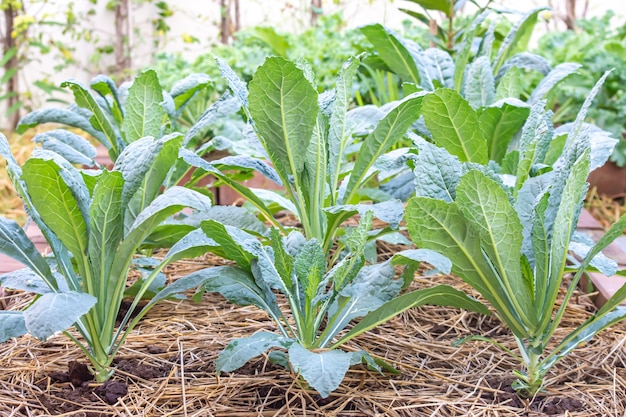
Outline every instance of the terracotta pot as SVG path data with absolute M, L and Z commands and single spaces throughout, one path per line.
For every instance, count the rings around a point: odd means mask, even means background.
M 595 187 L 598 193 L 598 194 L 613 197 L 624 196 L 626 193 L 626 167 L 620 167 L 611 161 L 607 161 L 605 165 L 591 172 L 588 178 L 591 187 Z

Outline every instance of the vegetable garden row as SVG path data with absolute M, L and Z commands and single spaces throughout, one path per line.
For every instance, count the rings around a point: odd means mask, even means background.
M 361 365 L 370 371 L 365 378 L 396 371 L 393 365 L 353 343 L 369 331 L 411 309 L 427 304 L 496 316 L 515 343 L 516 350 L 485 334 L 476 333 L 454 342 L 456 346 L 471 341 L 492 343 L 515 362 L 513 388 L 522 399 L 544 395 L 549 371 L 582 344 L 626 317 L 626 286 L 567 335 L 559 327 L 579 282 L 588 270 L 615 276 L 618 265 L 600 253 L 626 228 L 626 215 L 613 225 L 596 244 L 575 230 L 588 187 L 588 173 L 606 163 L 618 140 L 585 119 L 610 70 L 588 92 L 574 122 L 555 126 L 545 98 L 558 83 L 581 68 L 569 62 L 552 66 L 540 56 L 518 50 L 542 10 L 535 10 L 513 25 L 502 40 L 493 36 L 493 22 L 484 36 L 477 36 L 489 14 L 484 12 L 467 30 L 454 56 L 440 48 L 423 48 L 377 24 L 362 29 L 385 67 L 402 79 L 402 98 L 377 106 L 369 103 L 353 107 L 354 81 L 368 56 L 351 56 L 339 70 L 333 87 L 325 90 L 316 83 L 315 67 L 305 61 L 269 56 L 246 84 L 224 60 L 216 60 L 228 90 L 188 126 L 189 106 L 212 85 L 207 74 L 191 74 L 165 91 L 154 69 L 141 72 L 132 83 L 118 86 L 107 76 L 94 77 L 89 87 L 71 79 L 62 85 L 72 91 L 76 103 L 67 108 L 36 110 L 23 118 L 17 130 L 24 131 L 47 122 L 70 126 L 43 132 L 33 138 L 40 145 L 22 166 L 12 156 L 8 140 L 0 137 L 0 150 L 17 193 L 51 247 L 51 255 L 43 257 L 14 220 L 0 219 L 0 251 L 23 263 L 27 268 L 0 276 L 0 286 L 35 294 L 24 310 L 0 310 L 0 341 L 29 334 L 42 341 L 63 332 L 84 355 L 98 384 L 115 378 L 117 354 L 155 304 L 163 300 L 200 301 L 206 292 L 217 292 L 234 304 L 256 306 L 273 321 L 274 331 L 259 331 L 231 340 L 215 361 L 215 373 L 234 373 L 262 353 L 324 399 L 339 387 L 351 367 Z M 163 272 L 167 266 L 209 253 L 229 262 L 199 269 L 170 281 Z M 246 200 L 242 207 L 216 205 L 212 187 L 229 186 Z M 448 283 L 415 288 L 415 281 L 449 273 L 472 289 L 472 296 Z M 242 184 L 256 172 L 277 185 L 278 190 L 254 189 Z M 113 163 L 111 170 L 95 162 L 96 149 L 83 132 L 105 147 Z M 384 260 L 377 259 L 377 243 L 416 245 L 392 254 Z M 283 221 L 286 212 L 297 221 L 294 226 Z M 216 159 L 210 156 L 226 149 L 230 155 Z

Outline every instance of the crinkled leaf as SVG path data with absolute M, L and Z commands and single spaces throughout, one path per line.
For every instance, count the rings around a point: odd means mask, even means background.
M 249 100 L 250 112 L 255 123 L 256 128 L 274 166 L 282 178 L 286 182 L 289 174 L 298 178 L 303 172 L 308 148 L 312 133 L 316 122 L 318 109 L 317 93 L 306 79 L 301 71 L 293 63 L 282 58 L 267 58 L 264 64 L 258 68 L 252 80 L 249 84 Z
M 49 123 L 57 123 L 62 124 L 80 129 L 90 134 L 109 149 L 112 147 L 106 135 L 94 128 L 86 117 L 76 112 L 66 109 L 38 109 L 28 114 L 21 119 L 16 129 L 19 134 L 23 133 L 28 129 L 40 124 Z
M 58 153 L 71 163 L 75 164 L 91 166 L 95 165 L 94 159 L 97 155 L 96 148 L 91 143 L 81 136 L 66 130 L 58 129 L 41 133 L 32 138 L 35 143 L 39 143 L 45 149 Z
M 493 69 L 496 74 L 507 60 L 517 52 L 526 49 L 532 33 L 532 31 L 537 21 L 539 12 L 547 9 L 546 7 L 540 7 L 532 10 L 525 14 L 520 20 L 515 23 L 502 42 L 495 59 L 495 64 Z
M 122 125 L 122 129 L 125 134 L 126 143 L 130 143 L 144 137 L 151 136 L 156 138 L 161 136 L 161 127 L 164 121 L 165 111 L 161 105 L 163 101 L 163 93 L 155 70 L 147 70 L 139 74 L 135 79 L 128 91 L 128 96 L 125 103 L 125 108 L 126 114 Z
M 534 70 L 546 76 L 551 70 L 550 64 L 548 62 L 545 58 L 539 55 L 526 52 L 521 52 L 510 58 L 499 70 L 495 78 L 496 82 L 500 81 L 505 74 L 512 68 L 515 67 L 527 70 Z
M 439 199 L 449 202 L 453 201 L 456 195 L 456 187 L 460 179 L 462 167 L 461 163 L 456 156 L 453 156 L 444 149 L 436 146 L 418 137 L 413 140 L 420 151 L 414 162 L 415 166 L 414 171 L 415 191 L 417 196 L 430 197 L 430 198 Z
M 528 101 L 531 105 L 543 99 L 548 92 L 558 83 L 581 67 L 581 65 L 576 63 L 563 63 L 558 65 L 547 74 L 540 82 L 532 93 Z
M 472 108 L 476 109 L 489 106 L 493 103 L 495 96 L 495 81 L 492 73 L 490 61 L 488 57 L 484 56 L 478 58 L 469 66 L 464 83 L 464 94 Z
M 454 88 L 454 78 L 455 64 L 451 57 L 447 52 L 437 48 L 427 48 L 421 56 L 423 64 L 429 75 L 428 79 L 438 81 L 443 87 L 450 88 Z
M 225 118 L 230 115 L 235 113 L 240 109 L 241 105 L 239 99 L 230 95 L 229 93 L 226 93 L 218 100 L 210 105 L 207 109 L 189 129 L 185 135 L 183 143 L 186 146 L 189 142 L 192 139 L 209 126 Z

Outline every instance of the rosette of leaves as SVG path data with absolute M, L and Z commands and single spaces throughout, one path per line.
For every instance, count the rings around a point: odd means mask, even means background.
M 519 361 L 524 368 L 513 372 L 517 378 L 512 386 L 523 396 L 533 396 L 543 388 L 545 375 L 554 364 L 602 330 L 626 318 L 626 308 L 618 306 L 626 297 L 626 285 L 617 291 L 604 306 L 556 344 L 552 342 L 576 286 L 585 270 L 594 269 L 610 276 L 616 272 L 616 263 L 601 255 L 601 250 L 622 233 L 626 225 L 626 216 L 620 218 L 595 245 L 574 232 L 588 186 L 586 179 L 592 167 L 602 165 L 610 154 L 611 148 L 596 153 L 593 136 L 596 130 L 583 122 L 586 113 L 606 74 L 587 98 L 574 124 L 568 129 L 555 162 L 547 166 L 538 156 L 546 153 L 550 143 L 561 140 L 559 135 L 546 128 L 549 117 L 533 114 L 527 124 L 543 119 L 543 127 L 528 131 L 521 143 L 516 173 L 513 178 L 504 178 L 489 167 L 465 161 L 443 149 L 425 142 L 421 145 L 419 157 L 415 162 L 415 171 L 420 185 L 415 196 L 409 200 L 406 215 L 409 234 L 419 247 L 436 251 L 452 260 L 452 272 L 476 289 L 497 312 L 500 319 L 510 329 L 520 353 L 510 350 L 495 340 L 480 336 L 469 338 L 492 342 Z M 567 262 L 570 249 L 583 260 L 573 266 Z M 566 289 L 562 302 L 556 303 L 559 292 L 565 283 Z M 574 278 L 566 284 L 563 277 L 570 272 Z
M 271 229 L 265 245 L 255 236 L 241 229 L 210 220 L 202 223 L 202 229 L 209 238 L 200 236 L 201 231 L 195 232 L 199 240 L 205 239 L 207 249 L 234 262 L 238 265 L 223 267 L 218 275 L 213 272 L 200 289 L 220 293 L 232 302 L 241 305 L 254 305 L 266 311 L 277 327 L 277 332 L 259 332 L 247 337 L 233 339 L 216 359 L 217 373 L 235 371 L 255 357 L 271 349 L 270 359 L 299 375 L 324 398 L 339 386 L 350 366 L 362 363 L 380 372 L 394 369 L 358 347 L 347 351 L 339 348 L 357 336 L 410 308 L 426 304 L 447 305 L 488 313 L 481 304 L 452 287 L 440 285 L 399 295 L 401 290 L 413 281 L 415 271 L 422 261 L 428 262 L 441 272 L 448 273 L 450 265 L 449 260 L 431 251 L 422 249 L 401 251 L 383 263 L 365 265 L 364 254 L 373 215 L 369 210 L 346 239 L 342 259 L 329 267 L 328 262 L 329 255 L 317 239 L 308 239 L 298 231 L 293 231 L 284 237 L 276 227 Z M 278 303 L 276 292 L 285 296 L 289 304 L 284 307 Z M 407 265 L 401 277 L 396 277 L 396 265 Z M 348 331 L 341 334 L 356 317 L 362 319 Z
M 295 63 L 273 56 L 260 66 L 247 87 L 224 62 L 218 61 L 235 97 L 239 100 L 249 120 L 247 136 L 257 147 L 257 156 L 243 154 L 207 163 L 191 152 L 181 150 L 181 155 L 187 163 L 215 176 L 238 192 L 269 221 L 286 233 L 284 228 L 274 217 L 274 212 L 279 209 L 290 210 L 301 223 L 303 232 L 307 239 L 317 238 L 326 254 L 342 233 L 342 223 L 357 214 L 372 210 L 376 217 L 386 222 L 389 226 L 373 233 L 380 235 L 396 230 L 403 214 L 403 206 L 400 200 L 389 199 L 376 204 L 362 204 L 360 200 L 371 200 L 365 192 L 379 170 L 376 162 L 388 152 L 402 138 L 419 115 L 423 97 L 423 93 L 416 93 L 380 109 L 370 106 L 351 119 L 348 110 L 352 94 L 352 80 L 359 66 L 359 58 L 348 60 L 339 73 L 335 90 L 318 95 L 311 68 L 304 62 Z M 226 172 L 236 164 L 241 167 L 244 160 L 248 166 L 284 188 L 283 192 L 247 188 L 230 178 Z M 367 123 L 365 137 L 357 140 L 352 133 Z
M 0 311 L 0 342 L 28 333 L 39 339 L 45 339 L 62 331 L 81 349 L 89 360 L 97 381 L 106 381 L 112 375 L 111 363 L 130 331 L 157 301 L 196 286 L 202 281 L 192 275 L 168 286 L 162 270 L 168 264 L 184 257 L 196 256 L 205 250 L 187 238 L 170 250 L 161 261 L 144 258 L 133 261 L 138 248 L 162 221 L 186 207 L 205 212 L 211 207 L 211 199 L 187 188 L 172 187 L 159 194 L 166 170 L 160 169 L 175 162 L 182 139 L 181 134 L 156 139 L 149 137 L 136 140 L 122 151 L 112 171 L 79 171 L 56 153 L 38 148 L 21 168 L 11 154 L 9 144 L 4 136 L 0 136 L 0 153 L 7 162 L 7 171 L 31 218 L 37 225 L 51 248 L 51 256 L 43 257 L 18 224 L 0 217 L 0 252 L 24 264 L 26 268 L 0 276 L 0 286 L 37 294 L 24 311 Z M 127 289 L 129 271 L 137 264 L 146 274 Z M 128 312 L 118 317 L 123 298 L 133 300 Z M 66 330 L 72 326 L 79 332 L 81 339 Z M 151 298 L 143 307 L 139 304 L 142 298 Z

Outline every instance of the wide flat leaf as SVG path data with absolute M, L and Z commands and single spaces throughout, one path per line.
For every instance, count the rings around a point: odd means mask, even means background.
M 72 90 L 77 105 L 87 110 L 92 114 L 89 120 L 93 128 L 103 133 L 106 137 L 107 142 L 104 143 L 105 147 L 113 149 L 116 155 L 119 153 L 118 144 L 119 136 L 115 129 L 101 107 L 97 103 L 91 92 L 88 91 L 86 87 L 76 80 L 67 80 L 60 85 L 63 87 L 68 87 Z
M 425 97 L 422 111 L 426 125 L 431 133 L 435 143 L 457 157 L 463 162 L 474 162 L 485 165 L 488 160 L 486 142 L 480 130 L 478 117 L 467 101 L 460 96 L 456 91 L 449 89 L 439 89 Z
M 410 53 L 394 34 L 380 24 L 375 24 L 362 27 L 361 31 L 373 45 L 378 54 L 392 71 L 405 80 L 420 85 L 420 76 L 414 60 Z
M 491 105 L 495 97 L 495 81 L 492 73 L 490 61 L 488 57 L 484 56 L 474 60 L 467 71 L 464 86 L 464 96 L 468 101 L 472 108 L 477 109 Z
M 57 123 L 62 124 L 80 129 L 90 134 L 106 147 L 110 150 L 111 145 L 106 135 L 92 126 L 89 119 L 78 113 L 67 109 L 38 109 L 28 114 L 21 119 L 16 129 L 19 134 L 23 133 L 28 129 L 40 124 L 49 123 Z
M 487 143 L 487 147 L 489 159 L 501 163 L 515 135 L 524 124 L 530 113 L 530 108 L 524 103 L 518 100 L 512 99 L 506 99 L 496 103 L 492 106 L 485 108 L 479 115 L 480 128 Z
M 531 311 L 532 295 L 521 274 L 520 262 L 522 242 L 522 226 L 516 212 L 510 202 L 508 194 L 497 184 L 479 171 L 473 170 L 463 176 L 457 188 L 457 203 L 467 220 L 476 227 L 481 238 L 481 250 L 485 253 L 496 272 L 495 279 L 491 281 L 492 286 L 499 285 L 509 301 L 515 308 L 515 313 L 523 320 L 526 327 L 532 331 L 535 324 L 535 318 Z
M 289 349 L 289 359 L 294 371 L 299 373 L 310 385 L 313 388 L 318 391 L 322 398 L 327 398 L 340 384 L 348 370 L 351 363 L 352 353 L 335 350 L 329 350 L 318 353 L 310 351 L 297 343 L 293 343 Z
M 502 318 L 516 335 L 523 337 L 526 333 L 503 290 L 493 284 L 497 279 L 494 275 L 481 250 L 481 240 L 476 226 L 467 220 L 456 203 L 447 203 L 443 201 L 419 197 L 409 200 L 405 216 L 409 233 L 414 243 L 419 247 L 433 250 L 445 256 L 453 262 L 452 272 L 480 292 L 500 313 Z
M 233 339 L 218 356 L 215 363 L 217 373 L 234 371 L 240 368 L 253 358 L 260 355 L 268 350 L 272 348 L 287 348 L 293 341 L 274 333 L 260 331 L 249 337 Z
M 347 186 L 346 197 L 342 202 L 351 203 L 350 199 L 358 190 L 362 185 L 363 180 L 368 176 L 368 172 L 378 158 L 405 136 L 408 130 L 413 123 L 419 116 L 422 105 L 422 100 L 425 100 L 424 93 L 418 93 L 408 96 L 396 104 L 393 108 L 377 125 L 373 132 L 365 138 L 356 158 Z
M 0 311 L 0 343 L 4 342 L 10 338 L 22 336 L 28 332 L 25 324 L 25 320 L 22 312 L 8 311 Z
M 74 324 L 78 319 L 89 311 L 96 303 L 97 299 L 89 294 L 73 292 L 53 293 L 44 294 L 39 298 L 23 313 L 26 327 L 31 335 L 39 339 L 44 340 L 56 333 L 65 330 Z
M 164 121 L 165 111 L 160 104 L 163 102 L 163 93 L 155 70 L 148 70 L 139 74 L 135 79 L 128 91 L 128 96 L 125 103 L 125 117 L 122 126 L 126 142 L 130 143 L 147 136 L 157 137 L 161 137 L 161 127 Z
M 308 147 L 317 117 L 318 109 L 317 94 L 300 69 L 293 63 L 281 58 L 274 57 L 266 59 L 265 63 L 258 68 L 252 80 L 249 84 L 249 103 L 250 111 L 258 133 L 267 151 L 274 166 L 286 184 L 288 175 L 293 175 L 298 185 L 298 177 L 303 173 Z
M 468 310 L 478 312 L 489 316 L 490 312 L 486 306 L 458 290 L 446 285 L 439 285 L 429 288 L 415 291 L 404 294 L 389 301 L 367 315 L 337 342 L 332 347 L 337 347 L 343 344 L 357 336 L 387 321 L 401 313 L 411 308 L 429 304 L 450 307 L 462 308 Z
M 88 202 L 78 200 L 60 173 L 61 169 L 54 161 L 35 158 L 30 158 L 23 166 L 22 178 L 26 184 L 33 203 L 42 219 L 47 225 L 74 256 L 80 256 L 86 254 L 87 247 L 88 225 L 87 221 L 81 212 L 80 205 Z

